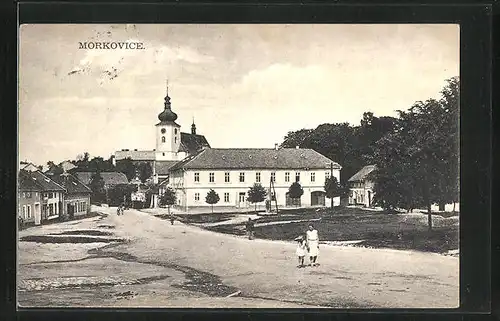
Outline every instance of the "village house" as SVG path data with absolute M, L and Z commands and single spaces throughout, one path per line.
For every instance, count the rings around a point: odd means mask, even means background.
M 104 184 L 104 189 L 107 190 L 121 184 L 128 184 L 129 182 L 125 174 L 120 172 L 100 172 L 101 177 L 103 178 Z M 74 172 L 74 174 L 79 181 L 88 186 L 90 185 L 94 172 Z
M 349 187 L 349 205 L 362 205 L 366 207 L 373 207 L 373 202 L 374 193 L 373 189 L 375 183 L 368 178 L 369 174 L 373 172 L 376 168 L 375 165 L 369 165 L 364 167 L 350 178 L 348 181 Z
M 51 179 L 65 188 L 65 191 L 63 203 L 63 212 L 64 216 L 70 219 L 90 213 L 90 201 L 91 189 L 74 176 L 65 171 L 61 174 L 51 176 Z
M 219 194 L 220 200 L 215 206 L 227 206 L 245 208 L 251 205 L 247 200 L 249 188 L 258 182 L 267 189 L 269 196 L 274 196 L 279 207 L 292 206 L 292 200 L 289 196 L 288 191 L 293 182 L 299 182 L 304 192 L 297 205 L 305 207 L 310 206 L 323 206 L 330 201 L 325 194 L 324 187 L 325 179 L 333 175 L 340 181 L 340 165 L 311 149 L 276 148 L 246 149 L 220 149 L 212 148 L 203 150 L 189 157 L 170 168 L 170 179 L 169 186 L 175 189 L 177 193 L 178 205 L 187 209 L 191 207 L 206 206 L 205 198 L 210 188 Z M 340 205 L 340 199 L 334 197 L 334 205 Z M 273 180 L 273 189 L 271 184 Z
M 19 215 L 25 223 L 31 223 L 38 225 L 45 221 L 51 220 L 59 218 L 63 211 L 62 207 L 65 189 L 61 186 L 39 171 L 29 171 L 22 168 L 19 172 L 18 187 L 19 194 L 18 211 Z
M 164 109 L 158 116 L 159 122 L 155 125 L 156 141 L 156 148 L 152 150 L 135 150 L 124 149 L 115 152 L 114 159 L 115 164 L 118 162 L 128 158 L 132 160 L 135 164 L 145 162 L 151 165 L 153 172 L 153 180 L 155 184 L 169 179 L 169 169 L 174 165 L 188 156 L 206 148 L 211 148 L 205 136 L 197 134 L 196 127 L 193 120 L 190 133 L 180 132 L 181 126 L 176 122 L 178 115 L 172 111 L 170 99 L 167 88 L 167 93 L 164 104 Z

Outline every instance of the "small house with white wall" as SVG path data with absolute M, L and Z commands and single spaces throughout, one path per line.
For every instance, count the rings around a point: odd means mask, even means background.
M 369 165 L 364 167 L 350 178 L 349 178 L 348 182 L 349 186 L 349 205 L 362 205 L 366 207 L 373 207 L 374 187 L 374 182 L 369 179 L 369 174 L 373 172 L 377 167 L 374 165 Z

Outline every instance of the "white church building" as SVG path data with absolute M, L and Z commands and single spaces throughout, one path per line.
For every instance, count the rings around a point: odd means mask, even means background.
M 335 176 L 339 182 L 341 165 L 311 149 L 289 148 L 257 148 L 211 148 L 205 137 L 197 134 L 194 121 L 190 133 L 182 133 L 180 125 L 176 123 L 178 115 L 172 111 L 168 88 L 163 110 L 158 116 L 160 122 L 155 125 L 156 137 L 156 149 L 149 151 L 143 151 L 123 149 L 115 153 L 115 162 L 128 158 L 135 162 L 150 162 L 153 168 L 154 181 L 161 186 L 160 192 L 166 186 L 173 188 L 177 195 L 178 206 L 186 210 L 192 207 L 210 206 L 204 200 L 211 188 L 219 195 L 220 201 L 215 206 L 236 207 L 240 208 L 254 206 L 247 202 L 248 191 L 255 183 L 259 183 L 268 190 L 268 195 L 273 197 L 273 207 L 276 199 L 278 207 L 300 205 L 300 207 L 329 205 L 331 200 L 326 197 L 324 190 L 325 179 L 331 175 Z M 299 182 L 304 192 L 299 201 L 292 204 L 292 200 L 288 195 L 288 189 L 293 182 Z M 340 205 L 340 198 L 334 198 L 334 205 Z M 271 180 L 274 185 L 271 189 Z

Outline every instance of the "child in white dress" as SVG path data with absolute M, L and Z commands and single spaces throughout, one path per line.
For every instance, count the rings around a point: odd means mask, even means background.
M 297 240 L 298 244 L 297 245 L 296 254 L 298 258 L 298 262 L 299 264 L 297 267 L 299 268 L 304 267 L 304 258 L 306 254 L 307 250 L 307 247 L 306 242 L 302 236 L 300 236 Z

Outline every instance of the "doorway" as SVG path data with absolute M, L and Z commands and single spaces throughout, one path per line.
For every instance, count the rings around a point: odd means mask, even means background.
M 35 204 L 34 207 L 34 215 L 35 225 L 40 225 L 41 223 L 41 217 L 40 204 Z
M 325 197 L 326 193 L 322 191 L 315 191 L 311 193 L 311 206 L 325 206 Z
M 245 192 L 240 192 L 238 198 L 238 207 L 246 207 L 246 205 Z

